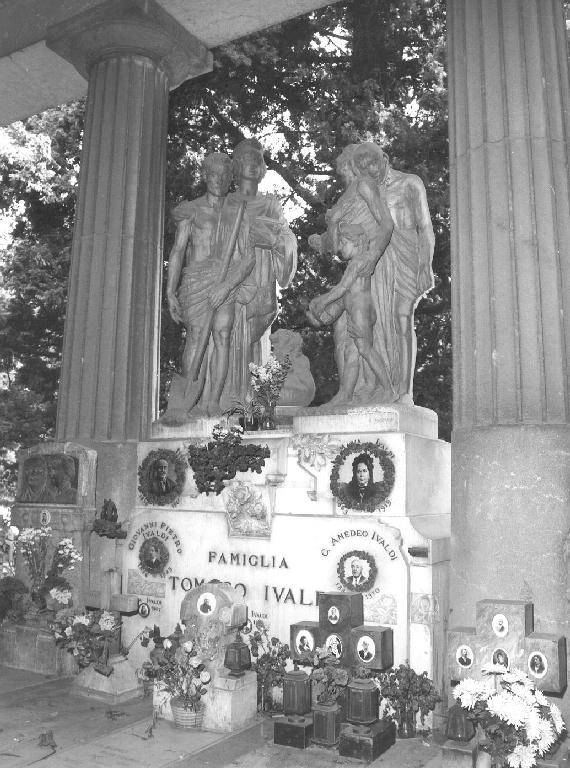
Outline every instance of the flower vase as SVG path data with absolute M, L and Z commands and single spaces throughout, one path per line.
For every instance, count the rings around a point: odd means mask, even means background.
M 415 712 L 411 712 L 405 711 L 398 723 L 398 730 L 397 734 L 399 738 L 411 738 L 416 736 Z
M 30 596 L 32 604 L 36 610 L 40 611 L 46 609 L 46 599 L 45 594 L 41 591 L 33 588 L 30 592 Z
M 341 716 L 341 708 L 336 702 L 331 704 L 319 703 L 313 705 L 313 742 L 327 746 L 334 746 L 338 741 L 340 736 Z
M 257 431 L 259 428 L 259 421 L 257 417 L 252 416 L 250 417 L 239 417 L 238 422 L 241 427 L 246 431 Z
M 200 728 L 202 725 L 204 714 L 203 706 L 199 706 L 198 711 L 191 708 L 184 709 L 183 701 L 178 698 L 171 698 L 170 703 L 173 719 L 176 727 L 188 729 L 193 728 Z
M 276 421 L 275 406 L 272 406 L 265 409 L 261 417 L 260 422 L 260 429 L 265 430 L 272 430 L 276 429 Z

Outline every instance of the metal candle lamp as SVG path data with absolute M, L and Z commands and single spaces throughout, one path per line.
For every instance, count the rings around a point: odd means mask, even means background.
M 242 676 L 246 670 L 251 668 L 251 656 L 249 648 L 243 641 L 238 630 L 235 640 L 228 644 L 226 648 L 224 660 L 224 666 L 228 669 L 231 676 L 236 677 Z
M 283 710 L 286 715 L 303 715 L 309 712 L 311 708 L 311 689 L 310 678 L 303 670 L 299 670 L 295 663 L 295 669 L 286 673 L 285 672 L 283 686 Z
M 348 713 L 347 718 L 349 722 L 357 724 L 370 724 L 378 720 L 379 698 L 378 690 L 371 679 L 353 678 L 348 685 Z

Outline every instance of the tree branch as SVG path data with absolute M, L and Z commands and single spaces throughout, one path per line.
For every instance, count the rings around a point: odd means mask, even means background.
M 309 207 L 321 210 L 325 208 L 324 203 L 315 195 L 302 185 L 294 174 L 284 166 L 273 159 L 268 152 L 264 152 L 264 158 L 268 169 L 272 170 L 278 174 L 300 199 L 304 201 Z M 221 113 L 215 100 L 211 94 L 206 91 L 203 94 L 204 102 L 215 119 L 236 144 L 246 138 L 241 129 L 232 121 Z

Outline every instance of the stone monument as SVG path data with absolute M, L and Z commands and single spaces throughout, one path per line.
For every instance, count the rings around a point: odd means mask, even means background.
M 349 263 L 340 283 L 325 294 L 314 298 L 309 304 L 308 319 L 317 326 L 334 323 L 335 354 L 340 380 L 339 393 L 330 401 L 329 406 L 375 402 L 413 404 L 413 370 L 415 362 L 414 310 L 419 298 L 434 285 L 431 266 L 434 244 L 434 236 L 423 183 L 417 176 L 394 170 L 380 147 L 371 143 L 348 146 L 337 160 L 337 168 L 346 185 L 345 191 L 327 215 L 328 228 L 324 235 L 311 237 L 310 244 L 322 252 L 338 254 Z
M 277 314 L 276 286 L 288 286 L 296 268 L 297 249 L 295 239 L 286 222 L 279 200 L 275 197 L 258 194 L 258 185 L 266 171 L 261 144 L 253 138 L 238 144 L 231 160 L 227 155 L 216 153 L 205 157 L 203 171 L 208 193 L 197 200 L 183 203 L 174 210 L 174 217 L 177 224 L 176 239 L 170 255 L 167 293 L 171 315 L 176 322 L 182 322 L 186 329 L 186 343 L 182 363 L 182 377 L 175 376 L 171 385 L 166 422 L 174 423 L 205 415 L 219 415 L 233 403 L 245 398 L 249 383 L 249 363 L 262 360 L 261 341 Z M 232 169 L 238 190 L 228 195 Z

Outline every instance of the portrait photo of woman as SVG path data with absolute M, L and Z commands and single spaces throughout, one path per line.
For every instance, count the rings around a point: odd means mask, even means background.
M 348 498 L 356 502 L 361 503 L 368 500 L 372 500 L 379 491 L 379 484 L 374 482 L 374 460 L 368 453 L 361 453 L 354 458 L 352 462 L 352 477 L 350 482 L 344 484 L 344 489 Z
M 378 443 L 364 443 L 353 441 L 345 446 L 334 459 L 331 474 L 330 487 L 341 508 L 371 513 L 377 510 L 383 509 L 390 505 L 389 497 L 394 486 L 395 475 L 394 456 L 390 450 Z

